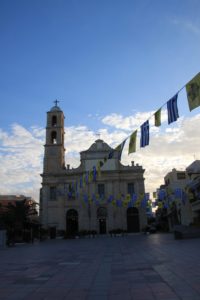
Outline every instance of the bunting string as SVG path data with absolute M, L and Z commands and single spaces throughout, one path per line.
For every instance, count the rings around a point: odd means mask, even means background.
M 84 191 L 85 187 L 92 182 L 97 182 L 97 177 L 101 177 L 101 169 L 108 160 L 113 158 L 115 152 L 118 152 L 118 159 L 121 160 L 121 158 L 125 143 L 129 138 L 129 143 L 128 154 L 136 152 L 136 142 L 137 136 L 139 129 L 134 130 L 127 138 L 114 149 L 113 149 L 102 159 L 98 161 L 96 166 L 93 166 L 93 168 L 82 175 L 79 180 L 68 185 L 68 190 L 64 184 L 64 195 L 68 194 L 68 199 L 71 199 L 76 196 L 81 196 L 84 203 L 93 203 L 99 206 L 102 201 L 102 196 L 93 194 L 89 196 Z M 141 148 L 149 145 L 149 138 L 150 140 L 149 131 L 150 131 L 149 120 L 154 116 L 154 125 L 158 127 L 162 124 L 161 116 L 162 108 L 167 105 L 168 120 L 168 124 L 175 122 L 179 118 L 178 107 L 177 102 L 179 93 L 185 88 L 187 94 L 188 104 L 190 111 L 200 106 L 200 73 L 199 73 L 180 89 L 178 91 L 172 98 L 167 101 L 140 126 L 140 146 Z M 116 199 L 111 195 L 106 199 L 106 203 L 117 207 L 121 207 L 125 206 L 130 207 L 146 207 L 151 206 L 151 200 L 149 200 L 149 196 L 147 192 L 146 194 L 142 195 L 135 195 L 137 194 L 123 196 L 121 193 Z M 182 201 L 185 201 L 185 193 L 182 191 L 177 191 L 173 193 L 176 195 L 176 199 L 180 198 L 180 193 Z M 159 196 L 159 200 L 163 200 L 166 196 L 164 190 L 161 190 Z M 169 203 L 163 203 L 162 201 L 158 201 L 158 207 L 165 205 L 169 205 Z M 63 192 L 58 190 L 60 196 Z

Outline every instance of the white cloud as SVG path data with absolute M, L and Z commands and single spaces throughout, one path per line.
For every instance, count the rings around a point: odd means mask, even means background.
M 175 167 L 177 169 L 185 169 L 194 159 L 194 154 L 196 159 L 200 159 L 200 142 L 198 129 L 200 126 L 200 114 L 189 118 L 182 118 L 172 126 L 171 125 L 166 127 L 162 126 L 158 128 L 151 127 L 150 141 L 150 145 L 142 149 L 137 146 L 137 152 L 128 156 L 128 140 L 126 143 L 122 158 L 122 163 L 126 165 L 131 163 L 132 160 L 142 165 L 145 170 L 145 183 L 147 191 L 152 191 L 158 187 L 163 183 L 163 177 Z M 39 196 L 39 190 L 41 186 L 41 178 L 43 158 L 44 151 L 43 146 L 45 142 L 45 130 L 36 126 L 27 129 L 18 124 L 13 124 L 11 133 L 0 130 L 0 179 L 1 177 L 0 188 L 1 194 L 7 193 L 25 194 L 28 196 L 33 196 L 37 201 Z M 77 127 L 65 127 L 66 166 L 68 164 L 75 168 L 80 164 L 80 159 L 79 152 L 88 149 L 94 141 L 98 138 L 96 134 L 85 126 Z M 99 129 L 100 138 L 113 147 L 117 146 L 120 143 L 127 137 L 127 131 L 123 129 L 131 128 L 139 124 L 139 120 L 145 121 L 145 117 L 151 113 L 140 114 L 136 112 L 135 116 L 127 117 L 120 116 L 120 128 L 115 122 L 118 118 L 117 114 L 113 114 L 113 124 L 116 124 L 115 129 L 110 131 L 104 128 Z M 137 141 L 139 145 L 139 133 Z M 129 118 L 131 122 L 127 122 Z M 107 116 L 104 119 L 108 120 Z
M 39 190 L 39 185 L 41 181 L 39 174 L 41 173 L 42 169 L 43 152 L 44 136 L 44 131 L 43 135 L 39 135 L 43 138 L 38 138 L 36 132 L 36 128 L 33 130 L 28 130 L 18 124 L 13 124 L 11 128 L 11 132 L 10 134 L 0 129 L 0 162 L 1 166 L 0 171 L 0 176 L 1 180 L 0 187 L 1 194 L 31 194 L 34 198 L 38 200 Z M 39 127 L 37 130 L 39 131 Z
M 148 119 L 149 119 L 151 125 L 153 125 L 154 121 L 154 115 L 155 111 L 151 111 L 149 112 L 136 112 L 134 115 L 125 117 L 121 115 L 114 113 L 111 114 L 102 118 L 102 123 L 109 126 L 113 127 L 117 129 L 127 130 L 128 131 L 132 131 L 138 128 Z M 162 122 L 165 122 L 167 119 L 167 115 L 166 110 L 162 110 L 161 114 Z

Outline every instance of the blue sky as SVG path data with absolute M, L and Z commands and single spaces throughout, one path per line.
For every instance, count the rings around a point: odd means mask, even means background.
M 0 34 L 1 38 L 0 57 L 0 97 L 1 101 L 0 120 L 1 136 L 0 134 L 1 156 L 3 161 L 11 155 L 19 144 L 23 147 L 23 139 L 30 134 L 30 141 L 40 147 L 36 170 L 41 169 L 41 154 L 43 150 L 41 146 L 44 142 L 44 133 L 42 129 L 46 124 L 46 112 L 51 108 L 53 100 L 58 99 L 66 117 L 65 124 L 81 140 L 80 127 L 93 133 L 100 132 L 102 138 L 108 138 L 107 142 L 116 143 L 122 138 L 130 134 L 135 125 L 133 119 L 139 115 L 143 116 L 143 120 L 170 98 L 195 75 L 200 71 L 199 63 L 200 43 L 200 20 L 199 16 L 200 4 L 199 0 L 170 0 L 166 1 L 150 0 L 137 1 L 131 0 L 105 0 L 43 1 L 33 0 L 26 1 L 0 0 Z M 190 113 L 187 104 L 185 92 L 181 91 L 179 98 L 180 115 L 186 118 L 194 117 L 200 113 L 199 108 Z M 12 187 L 8 185 L 0 188 L 3 192 L 10 191 L 23 190 L 27 184 L 31 187 L 32 182 L 30 177 L 28 183 L 23 178 L 18 186 L 12 183 Z M 83 149 L 75 147 L 71 152 L 69 159 L 77 158 L 77 153 Z M 132 120 L 132 127 L 123 125 L 119 129 L 119 117 L 122 123 Z M 89 136 L 88 143 L 94 141 L 94 136 Z M 13 145 L 18 133 L 19 140 Z M 10 173 L 16 172 L 11 166 Z M 191 153 L 196 153 L 196 149 L 191 149 Z M 25 166 L 21 170 L 21 174 L 26 170 Z M 4 169 L 9 169 L 7 164 Z

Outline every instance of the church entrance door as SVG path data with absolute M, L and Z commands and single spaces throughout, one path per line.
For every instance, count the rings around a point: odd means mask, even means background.
M 67 211 L 66 218 L 66 229 L 67 235 L 71 236 L 75 236 L 77 234 L 78 230 L 78 212 L 76 210 L 72 209 L 71 209 Z
M 99 221 L 99 233 L 102 234 L 106 234 L 106 223 L 107 213 L 107 209 L 104 207 L 99 207 L 97 210 L 97 217 Z
M 106 219 L 104 218 L 100 218 L 99 221 L 99 233 L 102 234 L 106 234 Z
M 137 208 L 133 207 L 132 208 L 128 208 L 127 211 L 127 231 L 130 232 L 138 232 L 140 231 L 139 218 L 139 213 Z

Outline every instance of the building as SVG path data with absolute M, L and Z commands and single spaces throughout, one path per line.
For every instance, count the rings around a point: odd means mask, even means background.
M 12 239 L 13 244 L 16 241 L 29 241 L 35 237 L 39 235 L 39 229 L 40 225 L 39 222 L 39 218 L 37 208 L 38 203 L 33 199 L 29 197 L 22 195 L 0 195 L 0 229 L 5 229 L 7 232 L 7 239 L 8 245 Z
M 169 230 L 173 230 L 174 226 L 179 224 L 187 226 L 192 224 L 195 225 L 200 225 L 200 161 L 196 160 L 191 164 L 187 167 L 185 171 L 179 171 L 175 169 L 175 168 L 164 177 L 165 184 L 161 186 L 157 191 L 157 201 L 159 209 L 158 213 L 162 215 L 162 221 L 167 220 Z
M 16 202 L 18 202 L 26 200 L 28 202 L 36 202 L 30 197 L 28 197 L 24 195 L 0 195 L 0 204 L 3 206 L 8 206 L 6 205 L 11 204 L 15 205 Z
M 144 197 L 144 169 L 133 162 L 131 166 L 126 166 L 122 165 L 119 159 L 120 151 L 113 149 L 101 139 L 96 140 L 89 149 L 80 153 L 80 166 L 76 168 L 65 167 L 64 128 L 64 114 L 58 106 L 56 101 L 56 104 L 47 114 L 46 138 L 44 158 L 44 165 L 42 177 L 42 185 L 40 199 L 40 215 L 43 228 L 49 229 L 52 234 L 62 230 L 66 231 L 68 235 L 73 235 L 80 231 L 95 231 L 102 234 L 117 229 L 127 230 L 129 232 L 140 232 L 146 225 L 147 220 L 146 215 L 146 206 L 138 205 L 133 205 L 133 196 Z
M 38 214 L 37 207 L 38 203 L 32 198 L 28 196 L 22 195 L 0 195 L 0 211 L 5 211 L 7 210 L 7 206 L 10 205 L 16 206 L 18 202 L 25 202 L 26 206 L 29 207 L 30 207 L 30 211 L 29 220 L 38 222 Z M 33 214 L 31 214 L 31 213 L 33 209 Z
M 174 225 L 180 224 L 188 226 L 188 225 L 192 223 L 192 215 L 191 206 L 187 196 L 185 192 L 185 188 L 189 180 L 186 171 L 182 171 L 174 169 L 173 168 L 171 172 L 169 172 L 164 178 L 166 189 L 167 200 L 168 206 L 168 211 L 169 229 L 173 229 Z
M 200 160 L 196 160 L 186 168 L 187 176 L 188 174 L 189 181 L 186 187 L 189 196 L 189 200 L 191 204 L 192 211 L 193 223 L 197 225 L 200 225 Z

